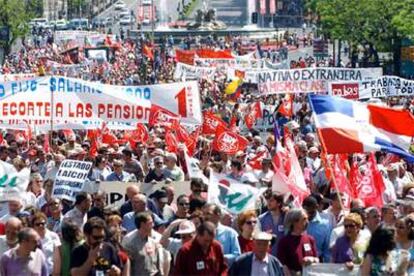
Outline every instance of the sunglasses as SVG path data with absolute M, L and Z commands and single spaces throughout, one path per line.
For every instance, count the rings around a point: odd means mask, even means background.
M 179 203 L 180 206 L 190 206 L 190 204 L 188 203 Z
M 257 220 L 253 220 L 251 221 L 246 221 L 245 223 L 248 225 L 253 225 L 257 224 Z
M 44 226 L 47 224 L 44 222 L 38 222 L 40 223 L 35 223 L 35 226 L 39 227 L 40 226 Z
M 350 228 L 354 228 L 357 226 L 354 224 L 347 224 L 343 226 L 345 227 L 343 228 L 347 228 L 345 229 Z
M 105 238 L 105 236 L 95 236 L 93 235 L 91 236 L 94 240 L 99 241 L 100 240 L 104 240 Z

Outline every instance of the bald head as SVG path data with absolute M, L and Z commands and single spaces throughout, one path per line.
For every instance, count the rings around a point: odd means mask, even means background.
M 22 228 L 23 227 L 22 223 L 19 219 L 15 217 L 12 217 L 6 222 L 5 227 L 5 232 L 6 238 L 9 244 L 17 243 L 17 235 Z
M 128 198 L 128 199 L 132 199 L 135 195 L 139 194 L 140 190 L 138 186 L 136 185 L 130 184 L 132 185 L 129 185 L 126 189 L 126 194 Z

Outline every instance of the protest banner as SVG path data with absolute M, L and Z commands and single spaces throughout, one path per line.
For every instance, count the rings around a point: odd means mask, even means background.
M 371 80 L 382 76 L 382 68 L 321 68 L 308 68 L 284 70 L 263 70 L 250 72 L 246 71 L 246 75 L 254 74 L 250 82 L 259 84 L 258 85 L 259 94 L 265 95 L 269 94 L 286 93 L 327 93 L 329 89 L 329 83 L 336 81 L 356 81 Z
M 105 181 L 100 183 L 99 190 L 105 191 L 107 195 L 107 207 L 114 208 L 120 207 L 127 199 L 126 192 L 126 188 L 130 185 L 137 185 L 144 194 L 148 197 L 156 190 L 166 186 L 173 186 L 176 196 L 183 194 L 189 195 L 191 193 L 189 181 L 173 182 L 168 183 L 164 182 L 159 182 L 155 184 L 149 183 L 143 183 L 127 182 L 129 183 L 121 182 L 111 182 Z
M 212 67 L 206 67 L 194 66 L 183 63 L 178 63 L 177 62 L 176 67 L 174 74 L 174 79 L 177 80 L 197 80 L 201 78 L 213 78 L 214 75 L 216 71 L 216 68 Z
M 18 197 L 23 199 L 23 194 L 25 194 L 29 183 L 30 177 L 30 169 L 25 168 L 18 172 L 13 165 L 6 162 L 0 160 L 0 201 L 6 201 L 10 199 Z
M 52 193 L 52 197 L 64 199 L 74 202 L 77 193 L 83 190 L 85 181 L 87 177 L 92 166 L 92 162 L 87 162 L 75 160 L 64 160 L 60 166 L 56 176 L 54 184 Z
M 414 96 L 414 81 L 395 76 L 383 76 L 378 78 L 370 80 L 364 80 L 356 82 L 333 82 L 329 87 L 329 94 L 332 95 L 339 96 L 350 99 L 359 99 L 382 98 L 390 97 L 395 96 Z
M 114 125 L 120 129 L 128 129 L 126 125 L 135 126 L 137 122 L 148 123 L 151 105 L 156 104 L 179 116 L 183 124 L 201 124 L 202 120 L 199 92 L 197 82 L 188 82 L 141 86 L 121 86 L 109 85 L 64 77 L 52 76 L 50 77 L 41 77 L 24 81 L 0 83 L 0 113 L 1 117 L 0 124 L 12 127 L 19 124 L 23 121 L 30 125 L 34 125 L 41 130 L 49 129 L 52 122 L 54 129 L 66 128 L 81 129 L 92 129 L 101 127 L 103 122 Z
M 36 76 L 36 74 L 30 73 L 23 73 L 19 74 L 3 74 L 5 75 L 0 74 L 0 83 L 14 81 L 26 80 L 37 77 Z
M 352 270 L 347 269 L 345 265 L 345 264 L 323 263 L 319 263 L 317 264 L 313 264 L 308 266 L 304 266 L 302 276 L 355 276 L 360 275 L 360 266 L 355 264 Z

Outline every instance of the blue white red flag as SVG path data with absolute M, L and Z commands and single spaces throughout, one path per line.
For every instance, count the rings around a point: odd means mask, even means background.
M 314 113 L 315 123 L 324 147 L 327 153 L 358 153 L 365 152 L 384 151 L 400 155 L 410 162 L 414 162 L 414 156 L 410 154 L 409 150 L 414 136 L 414 116 L 407 111 L 389 108 L 372 104 L 366 104 L 332 96 L 311 95 L 309 96 L 311 107 Z

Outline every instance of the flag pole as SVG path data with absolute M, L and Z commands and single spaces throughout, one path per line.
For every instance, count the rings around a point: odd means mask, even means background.
M 320 129 L 316 128 L 316 132 L 320 142 L 322 149 L 322 154 L 325 154 L 326 158 L 325 157 L 326 163 L 327 164 L 325 164 L 332 173 L 331 174 L 331 180 L 333 181 L 335 188 L 336 193 L 338 197 L 340 204 L 342 210 L 346 210 L 345 209 L 343 205 L 341 196 L 339 192 L 338 185 L 335 178 L 333 174 L 335 172 L 334 171 L 328 159 L 327 153 L 326 146 L 324 142 L 323 138 L 320 132 Z M 308 96 L 308 100 L 311 107 L 312 111 L 314 111 L 314 108 L 311 99 L 310 101 L 310 96 Z M 313 113 L 314 119 L 315 117 L 315 113 Z M 325 169 L 326 171 L 326 166 Z

